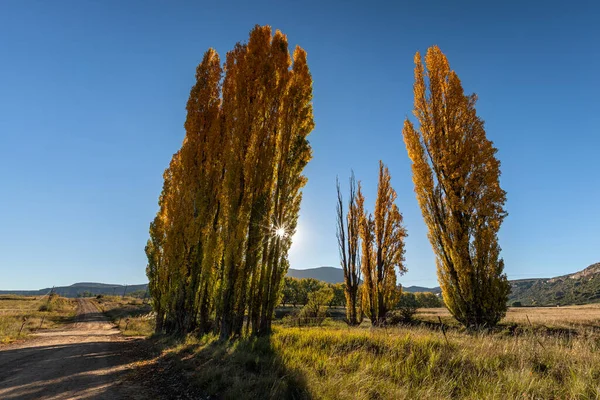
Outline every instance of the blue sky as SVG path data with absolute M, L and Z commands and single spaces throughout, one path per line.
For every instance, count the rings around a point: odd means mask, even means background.
M 30 289 L 88 281 L 134 284 L 146 281 L 144 248 L 149 223 L 156 211 L 164 169 L 184 136 L 185 103 L 194 79 L 194 71 L 207 47 L 214 47 L 222 56 L 256 24 L 268 24 L 287 33 L 290 44 L 305 47 L 314 81 L 314 110 L 316 127 L 310 137 L 315 156 L 305 171 L 309 181 L 305 189 L 298 231 L 290 256 L 293 269 L 338 264 L 335 234 L 335 176 L 345 181 L 352 167 L 363 184 L 368 204 L 372 208 L 376 186 L 378 159 L 388 164 L 408 232 L 406 262 L 409 272 L 399 280 L 406 285 L 436 286 L 434 258 L 412 187 L 410 166 L 401 136 L 402 121 L 412 111 L 413 54 L 437 43 L 462 80 L 466 91 L 479 94 L 478 113 L 486 122 L 488 137 L 495 142 L 502 165 L 501 185 L 508 193 L 507 216 L 499 237 L 509 278 L 554 276 L 579 270 L 600 259 L 600 129 L 599 73 L 600 69 L 600 5 L 596 2 L 407 2 L 224 2 L 20 1 L 0 1 L 0 289 Z

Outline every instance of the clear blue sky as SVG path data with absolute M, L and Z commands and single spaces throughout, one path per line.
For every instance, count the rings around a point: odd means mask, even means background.
M 579 270 L 600 259 L 600 80 L 600 8 L 597 2 L 446 2 L 332 2 L 260 2 L 8 1 L 0 3 L 0 289 L 33 289 L 82 281 L 138 284 L 146 281 L 144 248 L 149 223 L 156 211 L 164 169 L 183 139 L 186 102 L 197 65 L 206 49 L 214 46 L 222 56 L 256 24 L 268 24 L 287 33 L 291 47 L 299 44 L 307 50 L 314 81 L 315 129 L 310 138 L 315 156 L 306 169 L 308 178 L 297 235 L 290 256 L 292 268 L 339 265 L 335 234 L 335 176 L 345 181 L 352 167 L 363 184 L 370 207 L 374 199 L 378 159 L 388 163 L 408 232 L 406 262 L 409 271 L 400 281 L 406 285 L 436 286 L 434 259 L 413 190 L 410 167 L 401 133 L 402 122 L 412 109 L 413 55 L 436 43 L 445 52 L 468 92 L 479 94 L 478 113 L 486 122 L 488 136 L 497 144 L 502 165 L 502 186 L 508 193 L 508 216 L 499 235 L 509 278 L 554 276 Z

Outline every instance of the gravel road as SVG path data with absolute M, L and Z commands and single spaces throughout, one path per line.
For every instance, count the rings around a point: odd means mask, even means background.
M 78 299 L 77 317 L 74 322 L 58 330 L 50 330 L 37 334 L 34 339 L 23 342 L 0 347 L 0 399 L 6 400 L 15 399 L 145 399 L 154 397 L 143 385 L 127 378 L 136 361 L 140 361 L 142 356 L 137 349 L 136 340 L 123 337 L 113 324 L 104 316 L 90 300 Z

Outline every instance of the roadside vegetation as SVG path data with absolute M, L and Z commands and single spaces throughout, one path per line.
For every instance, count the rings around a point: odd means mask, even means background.
M 10 343 L 18 339 L 24 339 L 33 333 L 45 329 L 56 328 L 63 324 L 71 321 L 75 314 L 76 310 L 76 302 L 72 299 L 63 298 L 54 294 L 40 297 L 35 297 L 11 295 L 0 295 L 0 344 L 5 344 Z
M 161 358 L 207 395 L 219 398 L 275 398 L 362 399 L 463 398 L 532 399 L 543 398 L 588 399 L 600 397 L 600 307 L 579 311 L 588 316 L 575 324 L 559 321 L 568 314 L 559 309 L 528 309 L 532 315 L 543 315 L 545 319 L 536 318 L 532 328 L 528 322 L 522 323 L 523 309 L 510 309 L 506 319 L 494 331 L 470 331 L 456 323 L 442 330 L 441 325 L 427 322 L 432 311 L 449 316 L 447 309 L 443 314 L 439 309 L 419 310 L 414 324 L 372 328 L 368 322 L 352 328 L 340 321 L 326 320 L 322 327 L 290 327 L 275 323 L 273 334 L 267 337 L 244 337 L 234 342 L 220 341 L 213 334 L 198 338 L 192 336 L 165 349 Z M 571 330 L 542 330 L 542 327 L 569 325 Z M 578 313 L 578 307 L 573 307 L 571 311 Z
M 124 336 L 142 336 L 147 337 L 153 334 L 155 330 L 155 316 L 153 315 L 151 306 L 142 299 L 135 297 L 109 296 L 99 295 L 93 300 L 100 309 L 106 315 L 115 323 Z

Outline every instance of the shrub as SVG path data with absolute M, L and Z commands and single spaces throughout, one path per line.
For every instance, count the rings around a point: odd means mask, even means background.
M 399 322 L 412 322 L 413 318 L 417 311 L 419 305 L 416 297 L 414 293 L 403 292 L 400 297 L 396 306 L 398 315 L 392 315 L 392 320 L 395 320 Z
M 522 303 L 519 301 L 515 301 L 512 303 L 512 307 L 522 307 Z
M 320 325 L 326 317 L 328 306 L 331 302 L 334 296 L 333 288 L 329 287 L 324 287 L 308 294 L 308 302 L 301 310 L 299 314 L 299 319 L 304 321 L 305 324 L 316 324 Z

